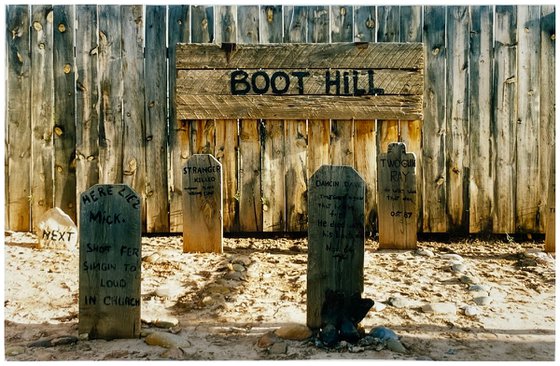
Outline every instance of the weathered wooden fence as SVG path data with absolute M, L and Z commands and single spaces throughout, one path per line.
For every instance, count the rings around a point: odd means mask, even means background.
M 47 209 L 57 205 L 75 219 L 79 194 L 94 184 L 127 183 L 144 198 L 142 221 L 145 232 L 176 232 L 182 230 L 181 168 L 193 153 L 213 153 L 229 173 L 224 180 L 224 199 L 233 200 L 224 213 L 225 232 L 282 231 L 303 231 L 307 229 L 307 179 L 323 164 L 353 165 L 366 181 L 367 228 L 376 231 L 376 158 L 392 141 L 404 141 L 417 158 L 419 230 L 425 232 L 543 232 L 555 139 L 555 9 L 553 5 L 531 6 L 226 6 L 10 5 L 6 7 L 7 76 L 6 111 L 6 228 L 26 232 Z M 175 106 L 175 43 L 318 43 L 351 42 L 423 42 L 425 55 L 424 121 L 339 120 L 177 120 Z

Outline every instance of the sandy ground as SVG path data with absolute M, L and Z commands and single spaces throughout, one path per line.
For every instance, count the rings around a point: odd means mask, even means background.
M 206 360 L 266 360 L 359 359 L 468 361 L 480 360 L 534 361 L 555 359 L 555 258 L 543 252 L 543 242 L 534 242 L 462 240 L 448 243 L 426 241 L 419 242 L 417 251 L 378 250 L 376 241 L 366 242 L 364 296 L 375 300 L 376 305 L 361 323 L 365 331 L 380 325 L 390 328 L 400 336 L 407 352 L 343 346 L 336 349 L 317 348 L 312 339 L 301 341 L 279 339 L 270 333 L 283 326 L 293 323 L 305 324 L 307 242 L 305 238 L 225 238 L 223 255 L 182 253 L 181 237 L 143 237 L 142 300 L 143 337 L 139 339 L 103 340 L 76 340 L 78 333 L 78 251 L 32 249 L 36 239 L 33 235 L 7 232 L 5 240 L 5 359 L 10 360 L 165 360 L 169 359 Z M 150 332 L 168 332 L 184 342 L 180 347 L 166 348 L 145 343 Z M 457 310 L 451 313 L 428 313 L 426 304 L 448 303 Z M 61 339 L 75 340 L 69 344 L 51 345 Z M 472 284 L 482 285 L 482 291 L 473 292 Z M 476 305 L 481 298 L 486 298 L 484 305 Z

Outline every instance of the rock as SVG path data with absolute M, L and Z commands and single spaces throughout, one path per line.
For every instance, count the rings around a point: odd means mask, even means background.
M 337 330 L 335 325 L 331 324 L 326 324 L 321 330 L 319 334 L 319 338 L 323 343 L 325 346 L 330 347 L 334 346 L 338 341 L 338 330 Z
M 373 311 L 378 312 L 379 312 L 385 309 L 386 307 L 386 305 L 379 301 L 375 301 L 374 306 L 372 308 Z
M 227 286 L 216 284 L 211 284 L 213 285 L 209 285 L 206 289 L 206 292 L 210 294 L 220 294 L 225 295 L 230 293 L 232 291 Z
M 167 348 L 178 347 L 185 347 L 190 346 L 190 342 L 187 340 L 177 335 L 169 333 L 163 332 L 153 332 L 144 339 L 146 344 L 150 345 L 159 346 Z
M 49 361 L 56 360 L 56 357 L 52 350 L 46 351 L 48 350 L 44 350 L 42 351 L 37 351 L 34 356 L 34 359 L 37 361 Z
M 243 264 L 234 263 L 232 266 L 233 271 L 238 272 L 245 272 L 246 270 L 245 266 L 241 265 Z
M 175 297 L 179 295 L 183 292 L 183 288 L 177 283 L 168 283 L 162 286 L 161 286 L 155 290 L 155 295 L 161 298 L 171 298 Z
M 370 337 L 376 338 L 382 341 L 386 341 L 390 339 L 397 340 L 398 340 L 398 337 L 396 333 L 392 330 L 386 327 L 382 326 L 377 326 L 372 329 L 369 334 Z
M 9 346 L 5 348 L 5 352 L 6 356 L 16 356 L 25 353 L 25 347 L 21 346 Z
M 51 342 L 52 346 L 66 345 L 78 343 L 78 337 L 67 335 L 68 336 L 63 336 L 52 339 Z
M 43 338 L 36 341 L 32 342 L 28 344 L 28 347 L 52 347 L 52 343 L 51 342 L 52 338 Z
M 348 349 L 349 352 L 352 353 L 360 353 L 365 351 L 365 348 L 360 346 L 350 346 Z
M 312 332 L 306 325 L 300 324 L 288 324 L 276 330 L 275 333 L 277 336 L 283 339 L 289 340 L 302 341 L 312 336 Z
M 80 333 L 78 337 L 80 341 L 85 341 L 89 340 L 89 333 Z
M 459 280 L 463 283 L 468 284 L 472 284 L 478 281 L 474 278 L 467 275 L 463 275 L 459 277 Z
M 468 316 L 475 316 L 480 314 L 480 310 L 478 307 L 468 305 L 470 306 L 466 306 L 463 310 L 465 315 Z
M 58 207 L 54 207 L 45 212 L 39 219 L 36 228 L 36 232 L 39 243 L 38 248 L 43 249 L 61 249 L 76 250 L 78 237 L 76 225 L 71 218 Z
M 245 256 L 236 256 L 232 261 L 232 263 L 236 264 L 240 264 L 246 267 L 250 265 L 252 262 L 252 261 L 249 257 Z
M 491 287 L 486 285 L 482 285 L 474 284 L 475 285 L 470 285 L 468 289 L 469 292 L 486 292 L 488 293 L 490 291 Z
M 463 257 L 460 256 L 460 255 L 452 253 L 447 253 L 449 254 L 445 254 L 441 255 L 442 260 L 443 259 L 456 261 L 461 262 L 465 261 L 464 260 Z
M 257 342 L 257 347 L 262 348 L 268 348 L 278 341 L 280 339 L 274 334 L 276 333 L 271 331 L 271 332 L 266 333 L 262 336 L 261 336 Z
M 185 353 L 181 348 L 173 347 L 166 350 L 160 354 L 160 357 L 164 359 L 175 360 L 181 360 L 185 358 Z
M 247 275 L 246 272 L 233 271 L 229 271 L 224 277 L 225 279 L 230 280 L 237 281 L 241 281 L 246 280 Z
M 272 354 L 276 355 L 285 354 L 287 353 L 287 344 L 283 342 L 278 342 L 280 343 L 274 343 L 269 349 L 269 353 Z
M 362 338 L 358 341 L 357 345 L 363 347 L 367 347 L 378 343 L 378 339 L 370 335 L 369 335 Z
M 143 261 L 154 264 L 160 260 L 161 256 L 159 253 L 155 252 L 143 258 Z
M 464 272 L 467 270 L 467 266 L 463 263 L 455 263 L 451 265 L 451 271 L 454 272 L 460 272 L 458 273 Z
M 429 257 L 434 257 L 435 255 L 432 250 L 426 249 L 419 249 L 415 252 L 417 255 Z
M 388 339 L 386 343 L 388 349 L 394 352 L 403 353 L 407 353 L 407 351 L 406 349 L 399 340 L 392 339 Z
M 159 328 L 165 328 L 167 329 L 172 328 L 178 326 L 179 322 L 180 321 L 176 318 L 172 317 L 169 317 L 161 319 L 156 319 L 153 323 L 153 325 Z
M 422 311 L 425 313 L 448 314 L 456 314 L 456 305 L 453 303 L 446 302 L 448 303 L 442 302 L 444 303 L 432 303 L 422 306 Z
M 418 306 L 418 302 L 402 297 L 391 297 L 387 302 L 392 306 L 398 308 L 413 308 Z
M 473 299 L 473 300 L 477 305 L 482 306 L 486 306 L 491 304 L 493 300 L 493 298 L 489 296 L 481 296 Z

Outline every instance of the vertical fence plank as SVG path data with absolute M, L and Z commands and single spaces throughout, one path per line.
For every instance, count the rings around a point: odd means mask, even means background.
M 553 194 L 551 203 L 548 192 L 552 191 L 549 182 L 554 182 L 555 156 L 555 101 L 555 58 L 555 7 L 551 5 L 541 5 L 541 37 L 540 70 L 541 74 L 540 89 L 540 112 L 539 162 L 540 184 L 539 190 L 540 196 L 540 201 L 545 205 L 541 207 L 547 208 L 547 204 L 553 204 L 554 198 Z M 545 219 L 552 214 L 547 211 L 544 216 L 539 222 L 539 231 L 545 231 L 546 227 Z
M 352 42 L 354 38 L 353 37 L 353 6 L 336 6 L 332 5 L 331 8 L 331 42 Z
M 144 18 L 142 5 L 121 5 L 122 59 L 123 101 L 122 100 L 123 116 L 123 182 L 132 188 L 140 196 L 145 199 L 146 177 L 145 148 L 146 144 L 145 127 L 144 59 Z M 142 230 L 146 231 L 146 206 L 145 203 L 142 207 Z M 150 69 L 149 73 L 154 72 Z
M 30 29 L 30 20 L 29 7 L 25 5 L 8 5 L 6 9 L 6 58 L 7 62 L 6 75 L 6 87 L 7 101 L 6 120 L 7 131 L 6 135 L 7 143 L 6 156 L 8 165 L 5 172 L 6 196 L 6 213 L 5 224 L 7 229 L 18 231 L 29 231 L 31 227 L 30 218 L 31 208 L 30 204 L 31 186 L 31 133 L 30 112 L 31 108 L 30 97 L 31 88 Z
M 259 42 L 259 5 L 251 5 L 249 6 L 238 6 L 237 9 L 238 29 L 237 36 L 237 43 L 243 43 L 254 44 Z
M 176 72 L 175 68 L 176 58 L 176 43 L 188 43 L 191 37 L 191 17 L 189 5 L 174 5 L 169 7 L 168 12 L 169 75 L 168 79 L 169 85 L 169 133 L 168 142 L 170 170 L 169 179 L 169 230 L 172 232 L 182 232 L 183 225 L 182 208 L 182 167 L 184 166 L 189 155 L 182 154 L 182 142 L 186 140 L 186 131 L 182 126 L 182 122 L 177 120 L 175 100 L 176 90 Z M 199 43 L 208 30 L 209 24 L 206 17 L 206 13 L 204 7 L 192 7 L 192 36 L 194 41 L 196 32 Z M 204 24 L 206 28 L 202 29 Z M 204 18 L 200 17 L 202 14 Z
M 219 44 L 224 43 L 235 43 L 237 40 L 237 15 L 236 4 L 231 6 L 215 6 L 216 17 L 215 26 L 215 43 Z
M 354 167 L 354 120 L 331 120 L 331 125 L 329 149 L 329 163 L 335 165 L 348 165 Z
M 257 232 L 262 231 L 263 225 L 263 210 L 261 190 L 261 124 L 260 120 L 248 120 L 239 121 L 239 152 L 240 156 L 239 185 L 240 189 L 239 200 L 239 218 L 240 230 L 243 232 Z
M 76 89 L 76 191 L 80 194 L 99 182 L 99 148 L 98 144 L 99 136 L 99 91 L 97 63 L 99 50 L 97 46 L 97 5 L 76 5 L 76 68 L 77 72 Z M 78 211 L 80 203 L 78 199 Z
M 540 146 L 539 139 L 534 137 L 539 136 L 540 109 L 540 90 L 534 86 L 540 85 L 540 28 L 539 24 L 540 12 L 540 6 L 526 6 L 518 5 L 517 9 L 518 15 L 517 19 L 518 47 L 518 82 L 516 150 L 517 161 L 516 204 L 516 230 L 534 232 L 541 217 L 543 218 L 544 202 L 539 202 L 539 164 Z
M 289 232 L 301 232 L 307 230 L 307 221 L 308 217 L 307 208 L 307 183 L 308 179 L 307 170 L 307 124 L 306 120 L 284 120 L 285 128 L 285 169 L 286 175 L 285 179 L 286 191 L 286 230 Z
M 284 6 L 284 42 L 301 43 L 305 43 L 307 40 L 308 27 L 309 9 L 305 6 Z
M 492 182 L 495 177 L 495 170 L 493 163 L 492 154 L 496 151 L 495 138 L 492 133 L 492 80 L 493 66 L 492 62 L 493 56 L 493 8 L 489 6 L 471 6 L 470 11 L 470 34 L 469 57 L 469 96 L 468 101 L 470 105 L 469 120 L 470 124 L 468 145 L 469 149 L 470 178 L 469 189 L 469 233 L 485 232 L 490 233 L 492 229 L 492 214 L 494 190 Z
M 192 20 L 190 24 L 192 25 L 192 43 L 210 43 L 214 41 L 214 6 L 191 6 Z M 188 39 L 182 41 L 187 43 Z M 184 20 L 188 22 L 187 18 Z
M 74 8 L 71 4 L 61 6 L 54 6 L 54 37 L 53 41 L 54 51 L 53 59 L 54 67 L 54 121 L 55 125 L 54 132 L 54 205 L 60 208 L 77 223 L 76 198 L 76 166 L 75 155 L 76 139 L 75 116 L 75 89 L 74 34 Z
M 515 149 L 516 133 L 515 126 L 516 122 L 517 76 L 517 38 L 516 34 L 517 22 L 517 15 L 514 6 L 496 6 L 495 25 L 494 85 L 495 125 L 494 131 L 496 150 L 494 154 L 496 170 L 494 183 L 495 201 L 494 217 L 493 221 L 494 225 L 493 232 L 498 233 L 515 233 L 516 191 L 515 187 L 516 165 Z
M 263 231 L 272 232 L 276 232 L 285 231 L 286 215 L 285 205 L 286 189 L 285 180 L 286 176 L 285 163 L 285 147 L 284 124 L 284 120 L 271 121 L 263 121 L 262 127 L 263 131 L 262 136 L 261 178 L 262 192 L 263 226 Z
M 283 32 L 282 23 L 283 19 L 282 6 L 261 5 L 260 10 L 260 20 L 259 22 L 260 38 L 261 43 L 281 43 L 283 38 L 282 36 Z
M 354 6 L 354 41 L 359 42 L 376 42 L 376 11 L 375 6 Z
M 424 10 L 424 31 L 423 35 L 426 67 L 424 100 L 423 143 L 424 180 L 423 201 L 423 232 L 446 232 L 448 226 L 446 208 L 446 192 L 445 131 L 446 121 L 445 78 L 446 74 L 445 25 L 445 7 L 437 6 L 426 6 Z
M 365 225 L 366 233 L 372 235 L 377 229 L 376 225 L 377 221 L 377 162 L 376 133 L 376 120 L 356 120 L 354 123 L 355 132 L 354 141 L 354 165 L 356 169 L 364 179 L 366 184 L 365 195 Z
M 422 120 L 415 120 L 413 121 L 400 121 L 400 140 L 406 144 L 407 151 L 415 154 L 416 158 L 416 174 L 417 192 L 416 197 L 418 213 L 417 218 L 418 230 L 422 232 L 422 214 L 423 210 L 422 203 L 423 174 L 422 151 Z M 400 42 L 422 42 L 422 30 L 423 26 L 422 19 L 422 6 L 400 6 Z
M 100 182 L 104 184 L 121 183 L 123 178 L 123 132 L 124 128 L 122 114 L 122 101 L 123 91 L 121 45 L 121 7 L 116 5 L 100 5 L 98 9 L 99 23 L 99 51 L 98 61 L 100 85 L 100 113 L 99 130 Z
M 214 153 L 215 157 L 221 162 L 223 174 L 223 218 L 224 232 L 239 232 L 239 199 L 238 176 L 238 147 L 239 149 L 237 122 L 236 120 L 215 120 L 216 136 L 216 145 Z
M 377 9 L 377 34 L 376 36 L 377 42 L 395 42 L 399 41 L 400 35 L 400 8 L 397 6 L 379 6 Z M 378 153 L 383 153 L 387 152 L 387 148 L 390 143 L 400 141 L 400 124 L 398 120 L 377 120 L 377 130 L 379 134 Z
M 53 115 L 54 94 L 53 81 L 53 10 L 51 5 L 32 5 L 31 55 L 31 62 L 33 66 L 31 70 L 31 112 L 32 140 L 32 187 L 31 191 L 32 199 L 32 220 L 33 226 L 47 210 L 53 207 L 53 156 L 54 152 L 52 139 L 54 126 Z
M 308 14 L 309 14 L 308 18 L 309 22 L 308 31 L 308 38 L 307 42 L 312 43 L 329 43 L 329 15 L 329 6 L 309 6 Z
M 145 59 L 144 85 L 145 95 L 145 131 L 146 183 L 145 194 L 146 228 L 147 232 L 169 232 L 167 170 L 167 93 L 166 22 L 166 6 L 146 6 Z
M 329 164 L 329 153 L 330 131 L 331 131 L 330 124 L 330 120 L 308 120 L 308 171 L 307 176 L 310 177 L 324 164 Z
M 469 107 L 467 102 L 468 94 L 468 73 L 469 25 L 468 6 L 448 6 L 446 10 L 447 24 L 447 51 L 446 124 L 446 137 L 445 146 L 446 152 L 447 188 L 447 208 L 449 223 L 448 229 L 463 234 L 468 233 L 468 193 L 469 171 L 468 163 Z

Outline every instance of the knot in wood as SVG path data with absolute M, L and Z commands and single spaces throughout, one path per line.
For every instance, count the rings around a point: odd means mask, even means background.
M 345 7 L 341 7 L 340 10 L 340 14 L 341 16 L 345 16 L 347 12 L 347 11 Z
M 267 7 L 266 10 L 267 21 L 272 24 L 274 16 L 274 11 L 272 7 Z
M 37 31 L 41 31 L 43 28 L 41 23 L 37 21 L 36 20 L 33 24 L 33 28 Z
M 72 66 L 69 64 L 65 64 L 64 67 L 64 72 L 65 74 L 69 74 L 72 70 Z
M 366 23 L 365 24 L 368 29 L 372 29 L 375 28 L 375 22 L 370 16 L 366 21 Z
M 62 23 L 61 22 L 58 26 L 58 30 L 60 33 L 64 33 L 66 30 L 66 26 Z

